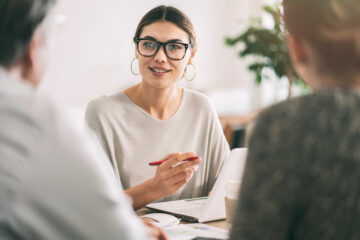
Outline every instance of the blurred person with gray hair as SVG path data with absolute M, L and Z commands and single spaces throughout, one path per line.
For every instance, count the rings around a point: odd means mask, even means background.
M 51 42 L 51 30 L 54 26 L 54 10 L 55 0 L 0 0 L 0 239 L 114 239 L 147 239 L 144 226 L 135 215 L 127 198 L 121 190 L 110 165 L 103 160 L 107 156 L 81 132 L 76 130 L 62 114 L 64 110 L 49 99 L 35 92 L 46 68 Z M 161 232 L 153 230 L 152 235 L 162 240 L 166 238 Z
M 284 0 L 284 18 L 288 33 L 287 40 L 293 63 L 298 73 L 315 92 L 277 104 L 263 111 L 257 119 L 249 140 L 249 151 L 231 235 L 231 239 L 247 240 L 252 239 L 295 239 L 318 240 L 360 239 L 360 92 L 360 5 L 358 0 Z

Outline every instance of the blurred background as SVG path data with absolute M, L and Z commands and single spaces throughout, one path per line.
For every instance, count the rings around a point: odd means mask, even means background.
M 132 41 L 137 25 L 143 15 L 153 7 L 163 4 L 177 7 L 186 13 L 192 21 L 196 30 L 198 50 L 194 63 L 198 74 L 193 82 L 181 81 L 183 86 L 206 93 L 213 102 L 218 113 L 225 126 L 227 117 L 246 118 L 249 114 L 258 109 L 285 98 L 287 94 L 287 80 L 279 81 L 275 75 L 264 81 L 259 85 L 255 83 L 255 74 L 248 70 L 248 60 L 238 56 L 237 52 L 241 45 L 233 47 L 226 46 L 225 37 L 235 37 L 247 29 L 251 20 L 256 17 L 261 18 L 264 25 L 272 26 L 272 19 L 264 14 L 262 6 L 266 4 L 273 4 L 276 0 L 170 0 L 166 1 L 150 0 L 138 0 L 134 1 L 124 0 L 59 0 L 58 11 L 66 17 L 65 23 L 57 34 L 49 71 L 47 73 L 40 90 L 52 95 L 53 97 L 71 107 L 79 119 L 83 119 L 84 112 L 89 101 L 105 94 L 110 94 L 134 84 L 140 81 L 140 76 L 133 76 L 130 70 L 130 64 L 135 54 L 134 45 Z

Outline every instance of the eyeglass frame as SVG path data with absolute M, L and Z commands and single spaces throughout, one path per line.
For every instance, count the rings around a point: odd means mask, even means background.
M 172 40 L 164 42 L 158 41 L 157 39 L 150 37 L 147 37 L 143 38 L 136 38 L 136 40 L 137 50 L 140 55 L 144 57 L 152 57 L 156 55 L 162 45 L 166 56 L 170 59 L 175 61 L 179 61 L 183 59 L 186 55 L 188 48 L 193 44 L 189 43 L 180 42 L 176 40 Z M 182 58 L 180 59 L 174 59 L 168 56 L 167 50 L 166 49 L 166 45 L 170 43 L 175 43 L 183 45 L 185 48 L 185 52 Z M 153 55 L 144 55 L 140 53 L 139 46 L 139 42 L 142 40 L 149 40 L 153 41 L 157 43 L 157 48 Z

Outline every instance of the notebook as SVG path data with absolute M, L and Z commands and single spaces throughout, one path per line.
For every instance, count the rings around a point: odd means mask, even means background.
M 204 197 L 171 201 L 146 204 L 146 208 L 156 211 L 172 214 L 183 219 L 183 220 L 191 222 L 205 222 L 224 219 L 226 218 L 225 203 L 225 185 L 228 180 L 241 180 L 243 173 L 247 152 L 247 148 L 236 148 L 231 151 L 227 159 L 225 160 L 221 170 L 209 197 Z

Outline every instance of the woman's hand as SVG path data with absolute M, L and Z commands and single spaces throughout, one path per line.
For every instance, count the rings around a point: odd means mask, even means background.
M 178 153 L 173 153 L 166 156 L 163 160 L 165 160 L 157 169 L 155 176 L 152 179 L 152 189 L 153 193 L 157 195 L 158 198 L 166 196 L 174 193 L 186 183 L 190 180 L 193 174 L 198 168 L 198 164 L 202 161 L 200 158 L 190 161 L 183 161 L 191 157 L 195 157 L 195 153 L 190 152 L 182 154 Z
M 158 166 L 156 173 L 154 177 L 136 186 L 124 191 L 133 199 L 133 207 L 136 211 L 149 203 L 160 198 L 171 194 L 175 192 L 180 188 L 188 181 L 190 180 L 193 174 L 198 168 L 198 164 L 202 161 L 200 158 L 190 161 L 182 161 L 192 157 L 196 157 L 194 153 L 189 152 L 181 154 L 179 153 L 174 153 L 170 154 L 163 158 L 164 162 Z
M 141 218 L 141 219 L 145 225 L 146 226 L 146 230 L 148 230 L 149 234 L 150 235 L 156 240 L 168 240 L 168 239 L 164 232 L 158 227 L 153 224 L 152 221 L 147 219 Z

